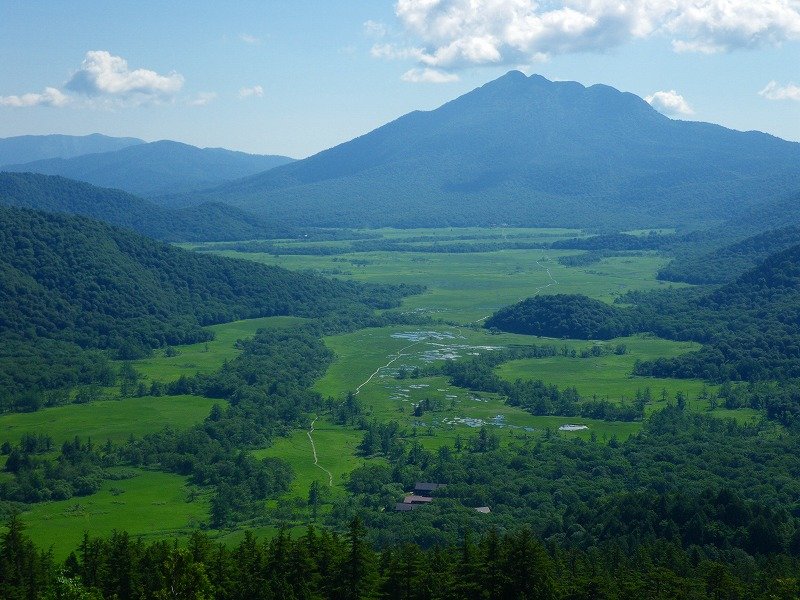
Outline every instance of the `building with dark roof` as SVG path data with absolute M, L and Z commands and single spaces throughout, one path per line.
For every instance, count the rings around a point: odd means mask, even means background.
M 431 496 L 433 492 L 445 486 L 447 484 L 442 484 L 427 482 L 416 482 L 414 489 L 414 494 L 421 496 Z

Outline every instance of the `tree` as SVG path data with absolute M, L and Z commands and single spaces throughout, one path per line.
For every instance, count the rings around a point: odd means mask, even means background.
M 378 576 L 374 553 L 366 541 L 366 531 L 360 519 L 356 516 L 350 524 L 348 533 L 349 553 L 342 567 L 342 574 L 341 581 L 343 585 L 340 596 L 346 600 L 368 600 L 377 597 Z

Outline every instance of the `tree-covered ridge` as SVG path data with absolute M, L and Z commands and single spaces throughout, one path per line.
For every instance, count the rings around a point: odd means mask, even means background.
M 580 295 L 555 294 L 534 296 L 511 306 L 500 309 L 485 322 L 486 328 L 496 328 L 508 332 L 560 338 L 599 339 L 608 339 L 628 335 L 633 329 L 630 317 L 626 312 L 600 301 Z
M 310 316 L 329 312 L 348 302 L 361 302 L 365 286 L 286 271 L 280 268 L 192 253 L 87 219 L 8 208 L 1 208 L 0 261 L 3 276 L 1 332 L 69 340 L 87 347 L 120 348 L 127 342 L 146 348 L 206 339 L 201 326 L 240 319 L 276 315 Z M 388 291 L 384 298 L 369 297 L 367 301 L 375 306 L 394 303 Z
M 412 287 L 373 286 L 328 279 L 249 262 L 192 253 L 84 218 L 0 206 L 0 336 L 4 347 L 0 354 L 0 393 L 4 396 L 86 382 L 103 370 L 104 360 L 97 360 L 94 368 L 79 355 L 86 349 L 108 349 L 125 359 L 143 355 L 152 348 L 209 339 L 205 325 L 241 319 L 275 315 L 320 316 L 338 313 L 337 321 L 356 321 L 378 308 L 394 307 L 403 296 L 416 290 Z M 107 373 L 97 380 L 108 381 Z
M 284 230 L 277 224 L 271 223 L 228 205 L 216 203 L 205 203 L 190 208 L 174 209 L 164 208 L 144 199 L 116 189 L 106 189 L 60 177 L 29 173 L 1 172 L 0 177 L 0 204 L 53 212 L 75 214 L 100 220 L 114 225 L 131 229 L 148 236 L 169 241 L 206 241 L 246 239 L 276 235 Z
M 659 279 L 697 284 L 718 284 L 727 283 L 757 266 L 771 255 L 796 245 L 800 239 L 800 227 L 794 226 L 765 232 L 710 251 L 695 251 L 693 245 L 680 252 L 668 265 L 659 271 Z
M 662 359 L 637 365 L 636 373 L 661 376 L 698 377 L 719 381 L 776 379 L 781 380 L 800 377 L 800 348 L 797 341 L 800 337 L 800 245 L 772 255 L 759 266 L 745 273 L 732 282 L 710 292 L 700 292 L 692 290 L 645 294 L 631 294 L 630 299 L 639 303 L 637 309 L 653 333 L 674 339 L 689 339 L 705 343 L 704 349 L 671 359 Z
M 757 267 L 746 272 L 730 283 L 715 289 L 674 289 L 652 292 L 633 292 L 626 295 L 625 301 L 635 305 L 629 308 L 611 306 L 584 296 L 558 295 L 536 296 L 500 310 L 486 321 L 486 326 L 512 332 L 554 337 L 570 337 L 582 339 L 604 339 L 636 333 L 652 333 L 668 339 L 696 341 L 705 344 L 701 350 L 673 358 L 642 362 L 636 365 L 634 374 L 661 377 L 700 378 L 713 381 L 786 379 L 800 377 L 800 275 L 800 244 L 772 255 Z

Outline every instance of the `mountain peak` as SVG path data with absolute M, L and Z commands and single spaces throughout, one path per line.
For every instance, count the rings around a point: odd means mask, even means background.
M 503 222 L 525 225 L 607 227 L 672 226 L 697 220 L 725 219 L 735 207 L 753 206 L 759 199 L 800 186 L 796 165 L 800 158 L 800 145 L 761 135 L 744 134 L 715 125 L 667 119 L 638 96 L 604 85 L 585 86 L 575 81 L 551 81 L 542 76 L 512 71 L 431 111 L 411 113 L 355 139 L 298 162 L 199 194 L 192 199 L 221 200 L 275 218 L 319 226 L 402 226 L 474 225 Z

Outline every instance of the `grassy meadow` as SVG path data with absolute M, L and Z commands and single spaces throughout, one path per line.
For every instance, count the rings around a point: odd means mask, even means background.
M 22 516 L 29 536 L 40 548 L 52 548 L 55 558 L 63 559 L 80 544 L 85 531 L 94 536 L 108 536 L 115 530 L 129 532 L 132 536 L 146 538 L 181 537 L 187 535 L 208 517 L 208 500 L 204 492 L 188 487 L 186 479 L 180 476 L 145 470 L 124 468 L 119 470 L 124 479 L 103 482 L 102 490 L 90 496 L 36 504 Z
M 234 346 L 237 340 L 252 337 L 258 329 L 288 327 L 304 321 L 300 317 L 267 317 L 233 322 L 208 327 L 214 334 L 214 339 L 208 342 L 174 346 L 169 354 L 165 349 L 156 351 L 152 357 L 132 361 L 132 365 L 145 381 L 152 380 L 167 382 L 176 380 L 183 375 L 190 376 L 200 373 L 210 373 L 215 371 L 227 360 L 234 358 L 240 351 Z
M 201 421 L 208 415 L 212 405 L 221 401 L 189 395 L 173 396 L 124 398 L 116 400 L 103 400 L 85 404 L 75 404 L 43 409 L 32 413 L 13 413 L 0 415 L 0 439 L 16 443 L 25 434 L 49 434 L 57 446 L 77 435 L 84 439 L 88 437 L 97 443 L 103 443 L 107 440 L 121 444 L 132 435 L 138 437 L 161 429 L 166 426 L 182 429 Z
M 408 434 L 429 450 L 463 441 L 484 424 L 493 428 L 504 442 L 524 436 L 556 435 L 603 440 L 624 439 L 639 430 L 641 423 L 604 422 L 576 417 L 535 416 L 507 404 L 495 394 L 478 393 L 452 386 L 444 376 L 401 377 L 401 373 L 514 345 L 549 344 L 575 350 L 578 355 L 511 361 L 495 371 L 504 379 L 539 379 L 562 388 L 574 385 L 582 396 L 630 402 L 638 390 L 649 388 L 653 399 L 646 411 L 656 410 L 679 392 L 686 393 L 691 410 L 708 411 L 708 401 L 699 398 L 706 387 L 702 381 L 632 377 L 634 361 L 675 356 L 698 349 L 698 344 L 672 342 L 648 336 L 633 336 L 605 342 L 626 345 L 627 353 L 580 358 L 580 352 L 598 342 L 559 340 L 493 332 L 481 328 L 482 321 L 499 308 L 536 294 L 581 293 L 610 303 L 629 290 L 648 290 L 666 285 L 654 277 L 667 258 L 654 252 L 609 257 L 587 267 L 564 267 L 557 259 L 577 251 L 521 250 L 461 253 L 394 251 L 352 252 L 329 255 L 279 255 L 221 250 L 215 244 L 190 244 L 193 249 L 363 282 L 423 284 L 426 292 L 403 300 L 400 310 L 432 317 L 432 325 L 368 328 L 323 339 L 335 355 L 334 362 L 313 388 L 321 394 L 339 401 L 349 392 L 357 393 L 370 421 L 398 421 Z M 135 469 L 134 478 L 105 482 L 102 491 L 90 497 L 36 505 L 23 516 L 36 543 L 53 547 L 58 557 L 76 546 L 85 529 L 101 535 L 120 528 L 141 536 L 181 535 L 208 517 L 208 497 L 191 491 L 183 477 Z M 117 442 L 171 425 L 179 429 L 202 421 L 215 401 L 189 396 L 116 399 L 45 409 L 35 413 L 0 415 L 0 438 L 14 442 L 24 433 L 49 433 L 57 444 L 78 435 L 102 442 L 108 439 Z M 305 499 L 314 480 L 324 487 L 322 514 L 330 510 L 330 502 L 345 495 L 346 475 L 368 460 L 356 454 L 363 432 L 331 423 L 323 413 L 314 423 L 313 438 L 319 463 L 315 465 L 308 428 L 294 431 L 265 448 L 252 451 L 256 457 L 278 457 L 288 461 L 296 474 L 289 493 L 266 506 L 273 523 L 297 529 L 311 517 Z M 292 327 L 303 319 L 274 316 L 214 326 L 214 340 L 204 343 L 180 346 L 131 363 L 143 381 L 172 381 L 183 375 L 209 373 L 237 355 L 236 340 L 252 336 L 261 327 Z M 373 230 L 391 243 L 435 244 L 440 243 L 479 244 L 494 241 L 539 242 L 583 235 L 574 230 L 470 229 Z M 287 240 L 274 243 L 287 247 L 349 247 L 349 240 L 318 242 Z M 714 414 L 745 421 L 758 417 L 754 411 L 717 409 Z M 219 532 L 218 539 L 234 543 L 240 539 L 240 532 Z M 433 408 L 415 417 L 414 407 L 427 398 Z M 254 523 L 257 534 L 270 535 L 276 526 Z M 559 431 L 559 427 L 570 424 L 587 426 L 579 431 Z

